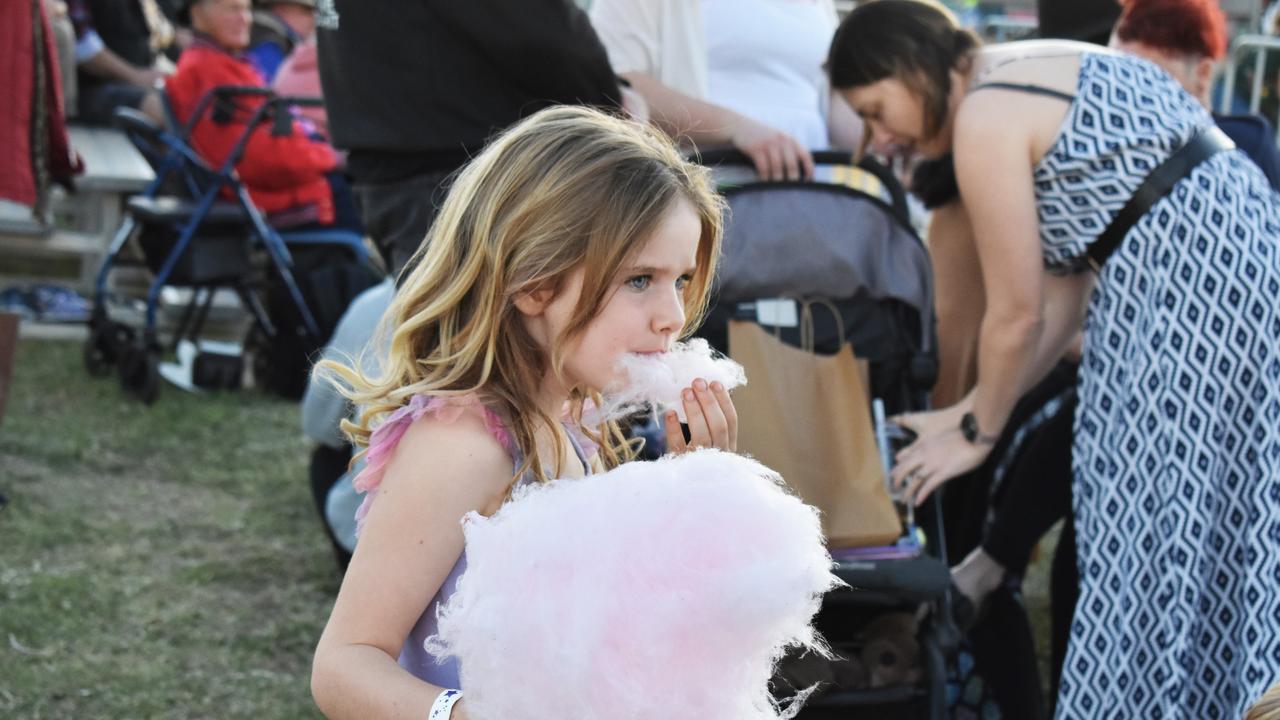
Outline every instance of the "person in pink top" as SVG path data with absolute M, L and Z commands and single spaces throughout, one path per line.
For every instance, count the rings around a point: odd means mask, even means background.
M 316 39 L 313 34 L 298 46 L 283 60 L 276 73 L 272 86 L 276 93 L 280 95 L 310 97 L 323 97 L 319 73 Z M 301 107 L 296 110 L 298 115 L 307 119 L 313 124 L 316 132 L 324 137 L 329 138 L 327 115 L 323 106 L 317 107 Z
M 466 565 L 461 519 L 469 513 L 491 516 L 507 501 L 516 485 L 584 475 L 620 465 L 636 452 L 612 420 L 586 428 L 583 405 L 600 404 L 600 392 L 622 379 L 618 362 L 631 355 L 664 353 L 698 325 L 705 308 L 721 245 L 723 207 L 706 170 L 685 160 L 666 136 L 643 125 L 578 106 L 543 109 L 495 139 L 459 175 L 382 321 L 388 349 L 374 374 L 331 362 L 321 363 L 363 413 L 345 428 L 368 462 L 354 484 L 368 495 L 358 517 L 360 538 L 315 655 L 311 683 L 317 705 L 328 718 L 468 718 L 456 664 L 441 661 L 422 645 L 436 630 L 436 609 L 448 600 Z M 665 416 L 669 450 L 679 453 L 693 446 L 736 450 L 737 414 L 725 387 L 699 379 L 682 393 L 690 434 L 685 439 L 675 412 Z

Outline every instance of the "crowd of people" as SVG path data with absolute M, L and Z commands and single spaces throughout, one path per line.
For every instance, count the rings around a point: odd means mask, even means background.
M 1238 715 L 1277 678 L 1276 549 L 1278 442 L 1273 417 L 1280 398 L 1276 282 L 1275 149 L 1268 124 L 1259 118 L 1210 117 L 1206 87 L 1226 42 L 1221 10 L 1205 2 L 1129 2 L 1106 48 L 1046 42 L 984 48 L 935 5 L 907 0 L 864 3 L 844 21 L 824 59 L 813 38 L 832 34 L 835 18 L 821 2 L 761 3 L 733 14 L 716 4 L 598 1 L 590 9 L 596 35 L 622 85 L 611 95 L 636 116 L 695 146 L 734 145 L 750 156 L 762 178 L 795 179 L 812 175 L 810 150 L 822 146 L 868 147 L 919 161 L 917 190 L 935 209 L 929 237 L 938 281 L 943 384 L 936 391 L 937 412 L 899 418 L 920 437 L 899 456 L 895 477 L 918 500 L 955 475 L 968 475 L 946 503 L 949 520 L 971 552 L 955 569 L 956 586 L 986 624 L 1009 623 L 982 611 L 993 591 L 1010 588 L 1040 535 L 1058 518 L 1070 515 L 1057 594 L 1055 704 L 1058 717 L 1126 716 L 1201 717 Z M 1010 717 L 1045 713 L 1027 657 L 1010 651 L 1011 634 L 988 629 L 979 649 Z M 405 636 L 367 618 L 352 622 L 358 603 L 342 599 L 317 655 L 315 687 L 322 706 L 341 717 L 344 706 L 328 704 L 343 646 L 374 632 L 390 656 Z M 1120 211 L 1152 170 L 1216 122 L 1233 138 L 1196 160 L 1194 180 L 1125 214 Z M 437 560 L 413 603 L 392 628 L 404 626 L 448 596 L 448 564 Z M 332 37 L 333 61 L 322 73 L 350 73 L 340 28 Z M 1122 214 L 1128 216 L 1105 253 L 1091 243 Z M 438 87 L 419 102 L 452 105 L 469 101 Z M 365 580 L 384 560 L 357 555 L 352 565 Z M 425 704 L 437 691 L 430 685 L 409 685 L 418 701 Z M 386 401 L 398 391 L 385 387 L 357 399 Z M 394 124 L 392 113 L 372 112 L 357 119 Z M 469 37 L 482 33 L 453 20 L 445 26 Z M 448 690 L 456 677 L 418 675 Z M 351 133 L 353 143 L 376 143 L 377 133 Z M 368 692 L 402 671 L 368 678 Z M 1226 272 L 1201 273 L 1212 262 L 1232 264 Z M 1204 261 L 1186 260 L 1187 238 Z M 1209 344 L 1201 332 L 1231 333 Z M 995 475 L 998 503 L 988 507 Z
M 892 479 L 914 503 L 942 489 L 956 597 L 977 658 L 1007 717 L 1241 717 L 1280 677 L 1280 154 L 1266 118 L 1211 113 L 1212 83 L 1228 42 L 1226 19 L 1213 0 L 1123 0 L 1118 19 L 1055 37 L 1045 14 L 1041 40 L 986 46 L 932 0 L 868 0 L 840 19 L 831 0 L 593 0 L 586 11 L 570 0 L 474 1 L 316 0 L 68 0 L 81 121 L 107 123 L 116 107 L 134 107 L 161 122 L 191 123 L 191 146 L 219 166 L 245 131 L 251 137 L 236 169 L 255 203 L 276 218 L 362 230 L 380 251 L 393 278 L 356 303 L 323 367 L 344 390 L 311 388 L 307 425 L 337 467 L 361 460 L 345 482 L 364 492 L 357 549 L 335 537 L 346 577 L 315 655 L 312 692 L 327 717 L 469 717 L 459 672 L 423 647 L 467 563 L 459 517 L 496 512 L 519 485 L 603 471 L 631 458 L 632 449 L 614 423 L 585 428 L 582 411 L 613 378 L 612 362 L 620 353 L 661 352 L 696 327 L 709 300 L 726 220 L 708 173 L 687 156 L 712 147 L 739 149 L 763 180 L 812 180 L 815 150 L 894 157 L 911 168 L 909 187 L 929 212 L 927 239 L 936 285 L 940 370 L 931 410 L 894 419 L 916 437 L 897 457 Z M 1039 538 L 1065 519 L 1052 567 L 1052 697 L 1042 695 L 1017 589 Z M 721 386 L 695 382 L 685 396 L 689 437 L 671 415 L 661 429 L 674 452 L 702 446 L 736 451 L 736 407 Z M 324 109 L 298 109 L 288 132 L 245 124 L 264 99 L 241 97 L 205 117 L 194 117 L 201 97 L 225 84 L 324 98 Z M 376 362 L 341 363 L 371 346 Z M 380 315 L 389 334 L 372 337 Z
M 132 0 L 123 3 L 100 0 L 52 0 L 44 4 L 49 18 L 71 26 L 58 60 L 73 67 L 61 87 L 68 116 L 84 124 L 111 125 L 117 108 L 137 109 L 161 125 L 191 126 L 189 142 L 212 167 L 220 167 L 226 160 L 264 97 L 246 96 L 203 109 L 201 118 L 192 117 L 204 95 L 216 87 L 230 85 L 273 91 L 283 95 L 319 96 L 319 74 L 314 59 L 315 0 L 285 0 L 262 3 L 253 10 L 248 0 L 225 2 L 154 0 Z M 361 227 L 343 168 L 343 158 L 328 141 L 322 108 L 298 108 L 296 121 L 288 134 L 268 124 L 253 128 L 247 146 L 235 168 L 256 204 L 282 226 L 340 226 L 357 230 Z

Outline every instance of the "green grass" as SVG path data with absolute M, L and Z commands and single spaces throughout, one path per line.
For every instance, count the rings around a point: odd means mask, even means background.
M 9 403 L 0 432 L 0 489 L 11 501 L 0 514 L 0 718 L 315 718 L 308 687 L 310 657 L 340 579 L 312 505 L 305 475 L 309 444 L 300 431 L 296 404 L 247 392 L 198 397 L 165 386 L 157 404 L 149 408 L 123 396 L 114 378 L 90 379 L 82 368 L 78 342 L 20 342 Z
M 314 510 L 305 478 L 309 444 L 300 432 L 297 405 L 248 392 L 196 397 L 166 386 L 154 407 L 124 398 L 114 377 L 93 380 L 83 370 L 78 342 L 20 342 L 13 387 L 0 432 L 0 489 L 11 501 L 0 514 L 0 718 L 316 718 L 308 690 L 309 660 L 340 579 Z M 1027 578 L 1026 593 L 1044 669 L 1047 633 L 1044 559 Z

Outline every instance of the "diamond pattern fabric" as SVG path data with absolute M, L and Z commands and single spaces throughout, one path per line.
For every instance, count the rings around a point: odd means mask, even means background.
M 1088 312 L 1074 439 L 1074 499 L 1082 583 L 1058 700 L 1058 718 L 1236 718 L 1280 676 L 1280 199 L 1246 155 L 1232 150 L 1205 161 L 1141 219 L 1102 269 Z M 1044 260 L 1051 271 L 1081 272 L 1084 247 L 1103 230 L 1149 173 L 1198 129 L 1213 123 L 1207 112 L 1154 65 L 1129 57 L 1087 52 L 1082 59 L 1077 94 L 1055 144 L 1034 169 Z

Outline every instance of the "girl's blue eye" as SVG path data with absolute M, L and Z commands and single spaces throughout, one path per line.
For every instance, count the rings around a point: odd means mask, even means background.
M 652 275 L 637 275 L 627 280 L 627 284 L 635 290 L 644 290 L 648 288 L 652 279 Z
M 690 275 L 683 275 L 677 279 L 676 286 L 678 290 L 684 290 L 688 285 L 691 282 L 692 278 Z

